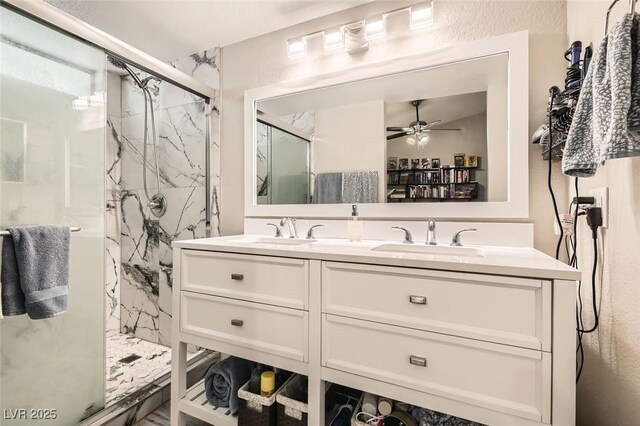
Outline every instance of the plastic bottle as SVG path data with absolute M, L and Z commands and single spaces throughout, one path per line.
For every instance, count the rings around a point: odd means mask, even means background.
M 363 236 L 364 232 L 364 224 L 359 218 L 357 205 L 353 204 L 352 207 L 352 217 L 350 221 L 348 221 L 347 226 L 348 239 L 353 242 L 357 242 L 361 240 Z

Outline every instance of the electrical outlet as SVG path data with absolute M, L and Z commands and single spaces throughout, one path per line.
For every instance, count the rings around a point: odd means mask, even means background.
M 595 203 L 596 207 L 600 207 L 602 210 L 602 216 L 603 222 L 602 227 L 607 229 L 608 225 L 609 208 L 608 197 L 608 188 L 606 187 L 593 189 L 589 190 L 589 195 L 595 197 Z

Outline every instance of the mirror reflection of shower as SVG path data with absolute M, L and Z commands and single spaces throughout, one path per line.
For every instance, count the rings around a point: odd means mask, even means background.
M 144 124 L 142 173 L 144 192 L 147 199 L 149 208 L 155 217 L 161 217 L 166 213 L 167 207 L 167 200 L 160 192 L 160 172 L 158 162 L 158 147 L 154 111 L 153 99 L 147 86 L 150 80 L 161 81 L 157 77 L 151 76 L 145 78 L 141 80 L 129 67 L 124 61 L 112 56 L 108 56 L 109 62 L 116 67 L 125 70 L 131 77 L 137 86 L 142 90 L 144 97 Z M 148 189 L 146 168 L 148 163 L 147 155 L 149 142 L 153 145 L 156 181 L 157 192 L 151 197 Z

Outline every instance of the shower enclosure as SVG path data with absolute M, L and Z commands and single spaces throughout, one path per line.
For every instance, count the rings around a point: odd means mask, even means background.
M 0 228 L 29 224 L 64 224 L 82 229 L 71 236 L 69 311 L 54 318 L 34 321 L 22 316 L 0 318 L 0 424 L 29 424 L 34 415 L 47 417 L 47 425 L 73 425 L 132 394 L 168 373 L 170 354 L 172 240 L 205 237 L 211 233 L 211 209 L 217 214 L 216 181 L 211 182 L 209 115 L 214 109 L 211 104 L 213 90 L 170 67 L 101 34 L 94 36 L 79 24 L 77 34 L 59 30 L 73 19 L 62 15 L 55 24 L 3 2 L 0 6 Z M 28 6 L 36 9 L 58 14 L 50 5 Z M 156 215 L 159 197 L 163 198 L 162 214 Z M 128 61 L 129 48 L 135 60 Z

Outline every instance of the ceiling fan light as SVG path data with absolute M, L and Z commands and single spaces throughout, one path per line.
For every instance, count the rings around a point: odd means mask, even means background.
M 411 135 L 413 136 L 409 136 L 406 140 L 407 144 L 412 145 L 412 146 L 416 144 L 416 140 L 415 136 Z
M 427 144 L 430 140 L 429 135 L 425 133 L 422 134 L 418 136 L 418 144 L 419 146 L 423 146 Z

